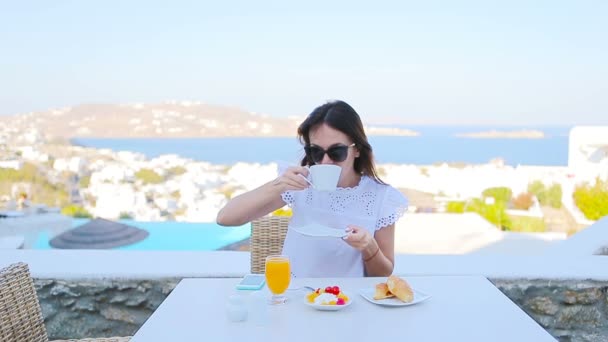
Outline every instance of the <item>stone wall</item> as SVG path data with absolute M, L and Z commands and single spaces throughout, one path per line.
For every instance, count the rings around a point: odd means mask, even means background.
M 528 280 L 523 279 L 517 280 L 503 280 L 495 279 L 491 281 L 507 296 L 556 338 L 561 341 L 587 341 L 591 342 L 608 341 L 608 301 L 607 294 L 608 282 L 582 281 Z
M 174 288 L 180 279 L 142 280 L 99 280 L 89 281 L 85 280 L 75 281 L 36 279 L 35 284 L 50 340 L 59 339 L 93 337 L 132 336 Z
M 36 279 L 35 283 L 50 339 L 120 336 L 132 336 L 179 282 L 178 278 L 154 280 L 115 280 L 75 281 Z M 492 282 L 507 296 L 560 341 L 608 341 L 608 303 L 607 292 L 608 282 L 579 281 L 531 280 L 524 279 L 514 280 L 493 279 Z

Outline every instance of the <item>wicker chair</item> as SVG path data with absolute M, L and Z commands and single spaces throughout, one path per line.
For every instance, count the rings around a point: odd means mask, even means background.
M 27 264 L 20 262 L 9 266 L 0 270 L 0 341 L 5 342 L 49 342 L 43 318 L 34 285 Z M 93 339 L 89 338 L 78 340 L 57 340 L 53 342 L 69 341 L 77 342 L 124 342 L 129 341 L 130 337 L 113 337 L 109 338 L 101 338 Z
M 252 221 L 252 230 L 250 243 L 251 257 L 251 273 L 263 274 L 265 271 L 265 259 L 268 255 L 281 254 L 284 240 L 287 232 L 287 228 L 290 218 L 282 216 L 266 216 Z

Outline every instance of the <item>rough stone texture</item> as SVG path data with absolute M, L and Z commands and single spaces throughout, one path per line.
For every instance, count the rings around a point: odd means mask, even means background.
M 608 256 L 608 246 L 604 246 L 600 248 L 593 254 L 595 255 L 599 255 Z
M 493 283 L 516 304 L 555 337 L 560 341 L 608 341 L 608 303 L 607 292 L 608 282 L 564 280 L 530 280 L 526 279 L 510 280 L 492 279 Z
M 132 336 L 145 321 L 175 287 L 180 279 L 142 280 L 62 280 L 36 279 L 35 284 L 48 333 L 51 340 L 58 339 L 93 337 L 126 336 Z
M 132 336 L 180 281 L 173 278 L 156 280 L 60 280 L 36 279 L 35 283 L 50 339 L 120 336 Z M 508 297 L 560 341 L 591 341 L 595 342 L 608 341 L 608 303 L 607 292 L 608 282 L 582 281 L 531 280 L 527 279 L 510 280 L 490 279 L 494 284 Z

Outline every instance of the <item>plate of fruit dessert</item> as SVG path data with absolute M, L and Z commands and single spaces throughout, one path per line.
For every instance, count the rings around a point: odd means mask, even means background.
M 330 286 L 323 288 L 318 288 L 314 291 L 307 294 L 305 300 L 306 305 L 318 310 L 325 311 L 336 311 L 341 310 L 350 305 L 352 301 L 351 297 L 337 286 Z

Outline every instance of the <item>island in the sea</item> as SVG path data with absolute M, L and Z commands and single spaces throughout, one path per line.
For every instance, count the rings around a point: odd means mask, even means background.
M 537 130 L 527 130 L 526 129 L 522 130 L 502 131 L 494 130 L 484 131 L 480 132 L 466 133 L 462 133 L 456 134 L 457 137 L 474 138 L 500 138 L 523 139 L 540 139 L 545 138 L 545 133 L 541 131 Z
M 305 119 L 305 115 L 285 117 L 277 117 L 248 111 L 232 106 L 211 105 L 198 102 L 178 101 L 169 101 L 164 103 L 148 104 L 86 104 L 63 108 L 4 117 L 0 117 L 0 128 L 4 126 L 20 131 L 44 132 L 47 137 L 69 139 L 79 137 L 112 138 L 185 138 L 212 137 L 292 137 L 296 134 L 298 125 Z M 366 130 L 369 135 L 416 136 L 420 134 L 408 129 L 389 127 L 367 126 Z

